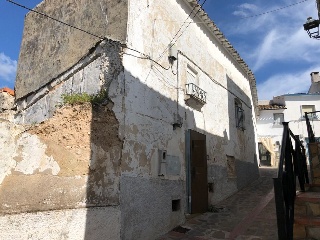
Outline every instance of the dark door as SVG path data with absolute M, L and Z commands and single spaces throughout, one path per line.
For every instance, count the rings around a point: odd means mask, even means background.
M 189 166 L 190 170 L 189 172 L 190 176 L 190 187 L 191 213 L 202 213 L 208 211 L 208 198 L 207 175 L 207 170 L 206 147 L 206 136 L 200 133 L 190 130 L 190 162 Z

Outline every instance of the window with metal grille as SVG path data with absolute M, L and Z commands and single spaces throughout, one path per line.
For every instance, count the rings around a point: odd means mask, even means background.
M 316 111 L 315 109 L 315 105 L 301 105 L 301 110 L 302 118 L 305 118 L 305 114 L 307 111 L 307 113 Z M 310 113 L 312 114 L 308 114 L 308 118 L 311 119 L 317 119 L 317 117 L 316 113 Z
M 235 115 L 236 123 L 236 127 L 243 130 L 245 129 L 244 124 L 244 110 L 243 110 L 241 101 L 239 99 L 235 99 Z

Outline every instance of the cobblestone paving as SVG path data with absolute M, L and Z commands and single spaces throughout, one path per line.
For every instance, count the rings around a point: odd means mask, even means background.
M 274 168 L 260 168 L 260 178 L 253 182 L 248 186 L 225 200 L 214 206 L 215 212 L 208 212 L 189 219 L 182 227 L 190 229 L 187 233 L 180 233 L 175 231 L 171 231 L 156 240 L 206 240 L 225 239 L 248 240 L 274 240 L 278 239 L 274 196 L 273 193 L 273 182 L 272 178 L 276 176 L 277 170 Z

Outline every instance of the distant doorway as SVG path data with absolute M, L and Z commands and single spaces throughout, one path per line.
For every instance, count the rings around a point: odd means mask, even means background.
M 207 169 L 206 146 L 206 137 L 205 135 L 192 130 L 188 130 L 186 134 L 186 139 L 187 173 L 187 182 L 188 204 L 188 213 L 202 213 L 208 211 L 208 196 L 207 173 Z
M 260 141 L 258 144 L 259 155 L 260 161 L 260 165 L 263 166 L 271 166 L 271 155 L 270 153 L 264 146 Z

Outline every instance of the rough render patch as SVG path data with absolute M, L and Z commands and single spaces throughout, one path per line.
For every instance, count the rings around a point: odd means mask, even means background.
M 14 106 L 14 96 L 13 96 L 6 92 L 0 92 L 0 112 L 3 112 L 5 110 L 9 110 L 13 108 Z
M 2 213 L 6 213 L 80 207 L 97 205 L 101 206 L 118 205 L 119 185 L 119 171 L 122 143 L 118 137 L 118 122 L 112 111 L 112 104 L 105 106 L 93 106 L 89 104 L 66 106 L 58 110 L 54 117 L 38 125 L 31 126 L 28 132 L 21 133 L 24 129 L 12 124 L 7 123 L 2 126 L 6 131 L 1 140 L 6 149 L 5 154 L 0 156 L 1 172 L 0 198 L 0 209 Z M 19 130 L 14 131 L 15 127 Z
M 104 208 L 75 209 L 71 210 L 55 211 L 9 215 L 0 217 L 0 239 L 8 239 L 22 240 L 29 239 L 35 240 L 39 239 L 46 240 L 59 240 L 63 239 L 74 240 L 84 239 L 97 240 L 101 239 L 108 240 L 115 240 L 120 239 L 120 212 L 118 208 L 110 207 Z
M 99 39 L 83 32 L 62 25 L 54 21 L 43 21 L 43 17 L 31 12 L 26 17 L 24 31 L 19 58 L 16 82 L 15 86 L 17 98 L 21 98 L 28 94 L 37 90 L 64 72 L 75 64 L 95 46 Z M 99 36 L 115 40 L 124 42 L 126 38 L 128 8 L 126 0 L 119 1 L 109 0 L 94 1 L 90 0 L 46 0 L 36 8 L 38 11 L 43 12 L 55 18 L 81 28 Z M 104 21 L 108 15 L 108 22 Z
M 27 97 L 17 101 L 17 111 L 15 122 L 20 123 L 39 123 L 52 117 L 58 106 L 63 102 L 61 96 L 65 94 L 79 93 L 96 94 L 100 91 L 102 87 L 109 90 L 109 85 L 116 80 L 123 69 L 121 61 L 120 47 L 120 43 L 109 40 L 105 40 L 100 43 L 89 53 L 82 59 L 78 63 L 74 65 L 60 76 L 45 86 L 41 88 Z
M 52 155 L 62 155 L 58 160 L 61 167 L 61 176 L 88 175 L 87 198 L 87 204 L 114 204 L 118 204 L 119 179 L 118 181 L 122 143 L 119 139 L 118 134 L 118 130 L 119 124 L 112 111 L 112 103 L 108 106 L 93 106 L 89 103 L 75 106 L 67 106 L 57 112 L 62 117 L 53 117 L 33 131 L 39 135 L 47 142 L 53 142 L 56 144 L 50 144 Z M 54 147 L 61 150 L 56 152 Z
M 17 149 L 16 142 L 16 137 L 20 134 L 25 130 L 24 127 L 16 125 L 6 120 L 0 119 L 0 148 L 1 152 L 0 157 L 0 188 L 2 182 L 7 175 L 11 174 L 12 169 L 16 166 L 16 162 L 14 158 L 16 154 Z
M 24 174 L 28 175 L 33 174 L 38 170 L 40 172 L 44 172 L 47 170 L 51 170 L 51 175 L 57 175 L 60 170 L 59 166 L 52 156 L 48 156 L 44 153 L 46 153 L 46 145 L 42 143 L 38 137 L 27 133 L 23 133 L 17 142 L 17 151 L 14 159 L 16 159 L 16 165 L 13 171 Z
M 86 176 L 80 177 L 60 177 L 51 175 L 35 174 L 33 175 L 10 175 L 5 178 L 0 188 L 0 215 L 28 212 L 33 212 L 57 209 L 76 208 L 85 207 L 87 178 Z

